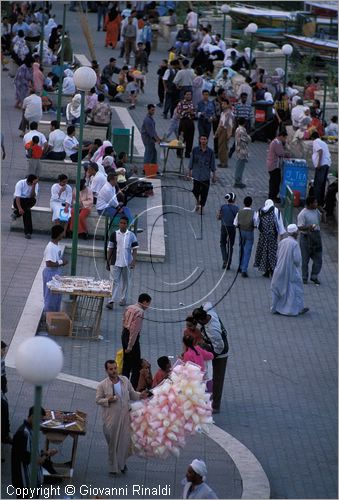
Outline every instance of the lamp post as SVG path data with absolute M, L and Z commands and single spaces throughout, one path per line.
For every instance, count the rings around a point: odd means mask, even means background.
M 44 36 L 45 18 L 45 13 L 43 12 L 41 17 L 40 30 L 41 30 L 40 37 L 40 46 L 39 51 L 40 65 L 44 64 L 43 63 L 43 48 Z
M 325 122 L 325 117 L 326 107 L 327 93 L 328 83 L 327 76 L 325 76 L 324 81 L 324 93 L 323 104 L 322 115 L 322 119 L 323 125 Z
M 288 58 L 293 52 L 293 48 L 290 44 L 286 44 L 282 46 L 282 51 L 285 56 L 285 64 L 284 83 L 284 93 L 286 90 L 287 79 L 288 63 Z
M 24 341 L 19 347 L 16 353 L 15 360 L 16 369 L 25 381 L 35 385 L 34 406 L 32 431 L 31 464 L 31 469 L 30 488 L 37 488 L 37 480 L 39 448 L 39 433 L 41 413 L 42 389 L 42 385 L 50 382 L 57 377 L 62 368 L 63 362 L 63 355 L 60 346 L 55 342 L 49 338 L 36 336 Z
M 250 54 L 249 69 L 248 76 L 251 76 L 252 59 L 253 49 L 253 38 L 255 33 L 257 32 L 258 28 L 257 24 L 253 23 L 250 23 L 245 29 L 245 34 L 250 34 L 251 38 L 250 39 Z
M 63 75 L 64 53 L 64 46 L 65 30 L 66 16 L 66 12 L 67 8 L 66 3 L 64 3 L 63 8 L 63 21 L 61 45 L 60 62 L 60 68 L 61 68 L 59 80 L 58 96 L 57 103 L 57 120 L 60 124 L 61 110 L 62 91 Z
M 221 6 L 221 10 L 223 14 L 223 24 L 222 37 L 224 40 L 226 33 L 226 16 L 229 12 L 230 11 L 230 7 L 226 4 L 224 4 Z
M 97 79 L 96 73 L 92 68 L 83 66 L 78 69 L 74 72 L 74 83 L 81 96 L 81 112 L 80 116 L 79 139 L 76 184 L 76 196 L 74 208 L 74 218 L 72 242 L 71 263 L 71 275 L 75 275 L 76 273 L 78 238 L 79 205 L 79 195 L 80 189 L 81 169 L 83 136 L 85 101 L 85 92 L 88 91 L 95 86 Z

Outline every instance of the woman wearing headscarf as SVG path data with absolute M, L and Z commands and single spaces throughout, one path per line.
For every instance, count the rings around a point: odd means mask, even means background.
M 80 180 L 79 200 L 80 206 L 78 224 L 78 235 L 83 237 L 84 239 L 88 239 L 87 218 L 91 212 L 93 205 L 93 194 L 92 190 L 88 187 L 86 187 L 86 182 L 85 178 Z M 74 208 L 72 208 L 71 213 L 71 217 L 69 227 L 70 231 L 73 231 L 74 219 Z M 72 193 L 73 205 L 75 204 L 76 192 L 76 188 L 74 188 Z
M 243 56 L 243 62 L 246 69 L 252 69 L 256 67 L 256 59 L 254 54 L 254 50 L 251 50 L 251 48 L 247 47 L 244 49 Z
M 259 221 L 258 227 L 259 233 L 259 238 L 256 251 L 254 267 L 258 267 L 263 274 L 264 277 L 269 277 L 272 275 L 276 265 L 277 259 L 278 237 L 285 233 L 285 229 L 280 211 L 274 205 L 273 200 L 267 199 L 263 208 L 258 211 Z
M 119 14 L 115 8 L 112 8 L 106 16 L 105 19 L 105 24 L 104 26 L 106 30 L 105 47 L 111 46 L 109 47 L 115 48 L 118 41 L 120 29 L 121 22 L 121 18 Z
M 23 63 L 23 62 L 30 52 L 30 51 L 26 43 L 24 36 L 24 32 L 23 30 L 19 30 L 18 35 L 15 36 L 12 41 L 13 47 L 12 57 L 15 62 L 19 65 Z
M 287 228 L 287 237 L 281 240 L 278 247 L 277 262 L 271 283 L 272 303 L 271 312 L 274 314 L 280 314 L 290 316 L 295 316 L 304 314 L 310 309 L 304 306 L 304 296 L 301 267 L 302 259 L 299 244 L 297 240 L 298 234 L 298 228 L 296 224 L 290 224 Z
M 40 68 L 40 64 L 38 62 L 34 62 L 33 65 L 33 83 L 34 89 L 36 93 L 40 93 L 42 92 L 45 78 Z
M 76 90 L 73 77 L 73 71 L 69 69 L 65 69 L 67 70 L 64 70 L 64 74 L 65 78 L 63 79 L 62 88 L 62 93 L 65 95 L 74 95 Z
M 100 172 L 101 171 L 102 168 L 104 173 L 108 175 L 111 171 L 112 172 L 116 170 L 116 165 L 112 156 L 109 155 L 104 157 L 101 164 L 98 164 Z
M 44 30 L 44 36 L 45 40 L 49 40 L 52 30 L 52 29 L 57 27 L 57 25 L 54 19 L 55 18 L 49 18 L 48 23 L 45 25 Z
M 108 147 L 112 147 L 112 143 L 110 141 L 106 140 L 104 140 L 102 145 L 95 153 L 92 158 L 92 161 L 97 163 L 98 161 L 102 162 L 100 161 L 106 156 L 105 153 L 105 149 Z
M 81 96 L 80 94 L 76 94 L 72 99 L 72 101 L 67 105 L 66 110 L 66 120 L 68 124 L 73 124 L 73 125 L 80 122 L 81 108 Z
M 18 69 L 14 79 L 14 83 L 16 91 L 16 102 L 15 106 L 21 109 L 24 98 L 28 96 L 31 86 L 32 88 L 33 82 L 32 61 L 30 58 L 26 58 L 24 63 Z

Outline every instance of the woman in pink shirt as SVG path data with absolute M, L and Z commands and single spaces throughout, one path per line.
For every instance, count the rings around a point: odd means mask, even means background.
M 183 336 L 183 343 L 184 351 L 182 355 L 182 359 L 186 362 L 190 361 L 200 366 L 201 369 L 205 374 L 206 370 L 205 362 L 213 359 L 214 357 L 213 353 L 207 351 L 197 345 L 194 345 L 194 339 L 190 336 Z

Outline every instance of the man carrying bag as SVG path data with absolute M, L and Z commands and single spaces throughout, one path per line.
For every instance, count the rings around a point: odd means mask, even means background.
M 227 332 L 218 315 L 209 301 L 193 311 L 193 317 L 201 326 L 201 332 L 205 343 L 204 348 L 214 353 L 213 366 L 213 381 L 212 404 L 213 413 L 219 413 L 222 395 L 229 349 L 227 337 Z

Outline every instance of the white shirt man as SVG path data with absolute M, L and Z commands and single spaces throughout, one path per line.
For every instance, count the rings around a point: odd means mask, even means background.
M 79 143 L 76 137 L 74 136 L 70 136 L 66 135 L 63 142 L 63 146 L 66 153 L 66 156 L 69 157 L 75 153 L 76 153 L 78 149 Z
M 51 132 L 50 131 L 48 142 L 49 146 L 51 146 L 53 152 L 64 152 L 64 146 L 63 144 L 66 137 L 66 135 L 63 131 L 59 129 L 56 129 Z
M 27 121 L 32 122 L 32 121 L 39 122 L 42 118 L 42 98 L 34 93 L 24 99 L 22 108 L 24 111 L 24 115 Z
M 304 118 L 305 114 L 305 109 L 309 109 L 303 105 L 303 101 L 301 100 L 299 98 L 299 104 L 297 104 L 293 109 L 292 107 L 291 116 L 292 124 L 294 128 L 299 128 L 302 120 Z M 300 102 L 300 100 L 301 101 L 301 105 Z
M 194 12 L 192 11 L 188 13 L 185 20 L 186 25 L 187 24 L 189 29 L 195 29 L 197 28 L 198 20 L 198 15 Z
M 117 190 L 116 192 L 117 177 L 115 173 L 110 173 L 107 177 L 107 181 L 100 190 L 97 197 L 96 207 L 99 214 L 108 216 L 112 217 L 119 213 L 121 205 L 119 203 L 117 199 Z
M 211 38 L 211 37 L 207 32 L 203 37 L 201 42 L 198 48 L 198 49 L 202 49 L 204 50 L 206 45 L 211 44 L 212 39 Z
M 25 134 L 23 138 L 23 142 L 24 146 L 29 142 L 31 141 L 34 136 L 38 136 L 39 138 L 39 146 L 44 147 L 44 146 L 47 142 L 47 140 L 44 134 L 39 131 L 35 129 L 36 130 L 31 130 Z
M 107 182 L 107 175 L 104 174 L 98 170 L 94 176 L 91 176 L 89 183 L 89 187 L 92 191 L 94 196 L 97 197 L 99 193 L 102 188 Z
M 316 198 L 319 206 L 323 206 L 324 204 L 326 184 L 328 172 L 331 165 L 331 157 L 330 152 L 328 146 L 325 142 L 321 140 L 318 133 L 314 132 L 311 137 L 313 140 L 313 148 L 312 161 L 315 168 L 314 183 L 314 195 Z
M 219 49 L 220 50 L 222 50 L 225 54 L 226 52 L 226 42 L 225 44 L 224 40 L 220 39 L 221 40 L 217 41 L 217 45 Z
M 226 50 L 225 55 L 225 59 L 224 61 L 228 60 L 226 59 L 231 59 L 231 53 L 234 52 L 236 53 L 236 57 L 237 59 L 240 55 L 240 54 L 236 49 L 236 48 L 231 47 L 227 49 Z
M 325 166 L 331 166 L 331 157 L 330 152 L 328 146 L 324 141 L 319 138 L 318 138 L 313 141 L 313 148 L 312 161 L 315 168 L 319 168 Z
M 136 237 L 133 232 L 128 230 L 128 218 L 124 216 L 120 218 L 119 225 L 119 230 L 112 233 L 108 244 L 107 263 L 107 270 L 110 270 L 110 275 L 113 285 L 112 297 L 106 306 L 108 309 L 112 309 L 114 302 L 117 302 L 120 294 L 120 305 L 125 305 L 130 279 L 130 270 L 135 267 L 138 244 Z
M 23 179 L 18 181 L 15 186 L 14 197 L 15 199 L 16 197 L 23 198 L 30 198 L 32 193 L 32 184 L 27 184 L 27 179 Z M 35 185 L 35 194 L 37 197 L 39 189 L 39 185 L 37 182 Z

